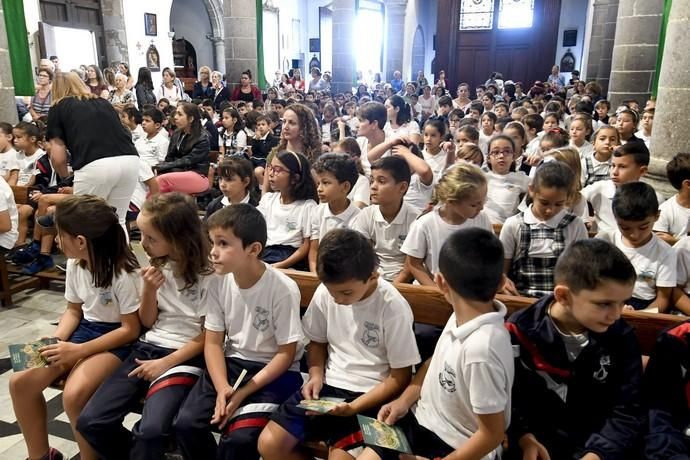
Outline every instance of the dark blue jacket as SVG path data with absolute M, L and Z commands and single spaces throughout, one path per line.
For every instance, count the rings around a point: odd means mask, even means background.
M 661 334 L 657 339 L 645 372 L 644 383 L 645 398 L 649 408 L 649 431 L 646 438 L 645 455 L 648 460 L 690 460 L 690 438 L 686 435 L 690 422 L 690 341 L 690 322 L 686 322 Z
M 644 415 L 641 389 L 642 369 L 640 349 L 633 329 L 622 320 L 618 320 L 604 333 L 588 332 L 589 342 L 574 361 L 570 362 L 561 336 L 547 312 L 555 297 L 550 294 L 528 308 L 513 314 L 507 322 L 515 352 L 519 351 L 515 365 L 515 376 L 512 394 L 512 417 L 509 433 L 510 445 L 517 447 L 520 436 L 531 432 L 548 450 L 552 459 L 578 459 L 588 452 L 596 453 L 604 460 L 629 460 L 637 456 Z

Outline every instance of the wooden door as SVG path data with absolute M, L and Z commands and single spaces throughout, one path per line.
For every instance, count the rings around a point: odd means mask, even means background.
M 501 72 L 506 80 L 523 81 L 523 87 L 529 88 L 534 81 L 546 79 L 554 62 L 561 0 L 534 0 L 533 26 L 529 28 L 505 29 L 498 29 L 499 8 L 500 0 L 494 0 L 494 12 L 491 28 L 483 30 L 459 30 L 461 0 L 439 0 L 439 11 L 445 11 L 449 14 L 439 14 L 437 25 L 437 50 L 436 61 L 433 71 L 437 75 L 440 70 L 445 70 L 454 97 L 454 88 L 461 82 L 468 82 L 472 88 L 485 82 L 493 71 Z

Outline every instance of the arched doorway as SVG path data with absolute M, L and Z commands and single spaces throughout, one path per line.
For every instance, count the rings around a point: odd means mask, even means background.
M 425 69 L 425 45 L 424 34 L 421 26 L 418 26 L 415 32 L 412 49 L 412 56 L 410 73 L 411 79 L 415 79 L 418 71 Z
M 175 66 L 175 70 L 179 78 L 194 78 L 195 80 L 198 71 L 197 58 L 197 54 L 193 45 L 185 39 L 176 39 L 173 43 L 173 57 Z

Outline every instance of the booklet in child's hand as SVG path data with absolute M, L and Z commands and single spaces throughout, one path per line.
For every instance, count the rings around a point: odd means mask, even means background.
M 12 368 L 16 372 L 22 371 L 27 369 L 43 367 L 47 366 L 47 362 L 41 355 L 38 350 L 44 346 L 57 343 L 58 339 L 54 337 L 43 338 L 33 342 L 24 344 L 13 344 L 9 345 L 9 350 Z
M 375 419 L 361 415 L 357 415 L 358 420 L 365 444 L 378 446 L 404 453 L 411 454 L 412 452 L 408 441 L 405 435 L 399 427 L 386 424 Z
M 337 406 L 345 401 L 345 399 L 332 397 L 324 397 L 317 400 L 303 400 L 296 406 L 309 411 L 324 414 L 329 412 Z
M 140 267 L 143 268 L 149 267 L 151 265 L 150 260 L 148 255 L 141 244 L 142 243 L 134 242 L 131 245 L 132 251 L 137 259 Z

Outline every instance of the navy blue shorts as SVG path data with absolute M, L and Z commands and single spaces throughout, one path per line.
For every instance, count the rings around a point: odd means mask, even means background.
M 415 455 L 419 455 L 428 458 L 445 457 L 456 450 L 447 444 L 433 432 L 419 424 L 414 414 L 411 411 L 396 423 L 402 430 L 405 434 Z M 375 451 L 382 460 L 397 460 L 399 457 L 399 452 L 377 446 L 367 446 Z
M 635 298 L 636 297 L 631 297 L 626 303 L 631 306 L 636 310 L 643 310 L 647 308 L 650 304 L 654 302 L 655 298 L 650 300 Z
M 75 330 L 67 341 L 74 343 L 79 344 L 91 341 L 105 334 L 121 327 L 121 323 L 93 322 L 82 318 L 76 330 Z M 108 351 L 115 355 L 122 361 L 131 353 L 131 345 L 125 345 Z
M 299 389 L 272 414 L 271 419 L 291 434 L 301 442 L 306 441 L 325 441 L 327 445 L 347 451 L 359 447 L 363 446 L 363 439 L 356 416 L 350 416 L 346 417 L 325 415 L 307 416 L 305 410 L 296 406 L 304 399 Z M 330 397 L 343 398 L 347 402 L 351 402 L 362 394 L 334 387 L 324 384 L 319 397 Z M 374 408 L 361 414 L 375 418 L 379 408 Z

